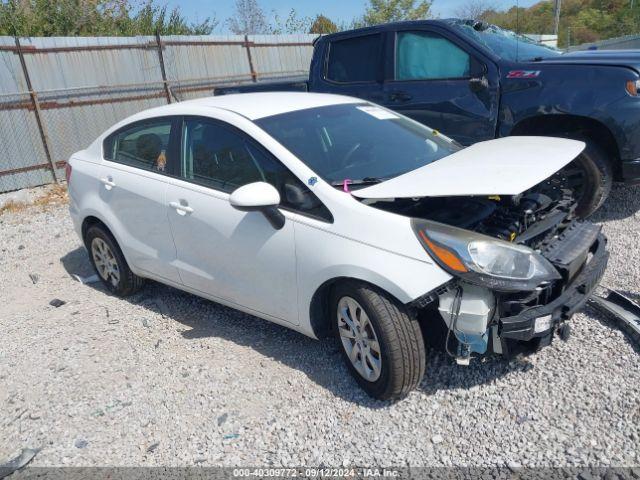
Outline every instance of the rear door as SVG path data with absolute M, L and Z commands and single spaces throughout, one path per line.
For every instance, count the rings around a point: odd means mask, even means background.
M 383 100 L 382 82 L 383 78 L 383 65 L 384 33 L 374 33 L 335 39 L 329 43 L 324 54 L 325 62 L 321 68 L 320 77 L 314 85 L 314 91 L 352 96 L 379 103 Z
M 174 126 L 176 117 L 160 117 L 130 124 L 116 131 L 104 141 L 103 158 L 100 174 L 100 196 L 108 212 L 110 226 L 117 238 L 127 260 L 134 268 L 172 282 L 181 281 L 174 263 L 176 259 L 176 251 L 170 229 L 165 206 L 165 196 L 168 176 L 176 162 L 173 137 L 178 133 Z
M 398 30 L 388 43 L 386 53 L 388 58 L 392 58 L 384 87 L 384 105 L 414 119 L 455 139 L 465 146 L 479 141 L 495 138 L 498 110 L 498 73 L 494 64 L 483 57 L 468 45 L 444 31 L 427 27 Z

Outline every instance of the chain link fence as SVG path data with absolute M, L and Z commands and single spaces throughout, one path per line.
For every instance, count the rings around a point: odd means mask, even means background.
M 265 35 L 259 36 L 206 36 L 41 38 L 19 39 L 0 36 L 0 193 L 63 180 L 65 162 L 71 154 L 86 147 L 107 128 L 126 117 L 142 110 L 176 101 L 211 95 L 216 87 L 303 75 L 307 75 L 313 49 L 314 35 Z

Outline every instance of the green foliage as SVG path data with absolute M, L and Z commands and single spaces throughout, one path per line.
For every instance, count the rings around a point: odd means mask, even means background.
M 326 16 L 320 14 L 316 16 L 310 28 L 309 33 L 316 34 L 325 34 L 334 33 L 338 31 L 338 26 Z
M 416 20 L 429 18 L 431 14 L 430 10 L 432 2 L 431 0 L 369 0 L 369 3 L 361 20 L 356 22 L 362 26 L 374 25 L 389 22 L 405 20 Z
M 218 24 L 214 15 L 199 23 L 188 22 L 177 7 L 169 11 L 166 6 L 160 6 L 153 0 L 147 0 L 136 9 L 128 0 L 1 0 L 0 5 L 0 35 L 37 36 L 116 36 L 153 35 L 157 30 L 162 35 L 197 34 L 209 35 Z
M 274 21 L 271 27 L 270 33 L 275 34 L 290 34 L 303 33 L 308 31 L 311 25 L 312 19 L 308 17 L 298 17 L 297 13 L 295 9 L 291 9 L 286 19 L 281 19 L 274 11 Z
M 620 0 L 563 0 L 560 19 L 559 32 L 559 47 L 565 47 L 569 44 L 574 45 L 615 37 L 640 33 L 640 1 Z M 505 28 L 523 33 L 553 34 L 554 16 L 553 2 L 542 1 L 528 8 L 519 8 L 513 7 L 505 11 L 490 10 L 483 14 L 483 19 Z

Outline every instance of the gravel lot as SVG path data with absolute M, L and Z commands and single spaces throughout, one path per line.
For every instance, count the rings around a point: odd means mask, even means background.
M 640 356 L 625 336 L 589 307 L 572 320 L 574 334 L 567 343 L 558 342 L 523 361 L 508 363 L 498 358 L 460 368 L 442 353 L 429 353 L 426 377 L 420 389 L 396 404 L 373 401 L 360 391 L 342 364 L 336 342 L 318 342 L 278 326 L 158 284 L 151 284 L 134 298 L 124 300 L 109 296 L 100 284 L 81 285 L 69 273 L 92 274 L 88 258 L 72 228 L 65 206 L 43 212 L 39 207 L 0 216 L 0 423 L 0 463 L 16 455 L 24 447 L 42 447 L 31 466 L 246 465 L 509 466 L 631 466 L 640 464 Z M 602 223 L 610 240 L 611 260 L 604 283 L 640 297 L 640 189 L 618 187 L 595 220 Z M 67 302 L 57 309 L 48 304 L 54 297 Z

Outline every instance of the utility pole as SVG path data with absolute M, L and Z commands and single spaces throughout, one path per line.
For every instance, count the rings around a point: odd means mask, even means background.
M 558 36 L 559 28 L 560 15 L 561 7 L 561 0 L 555 0 L 554 19 L 554 35 Z

